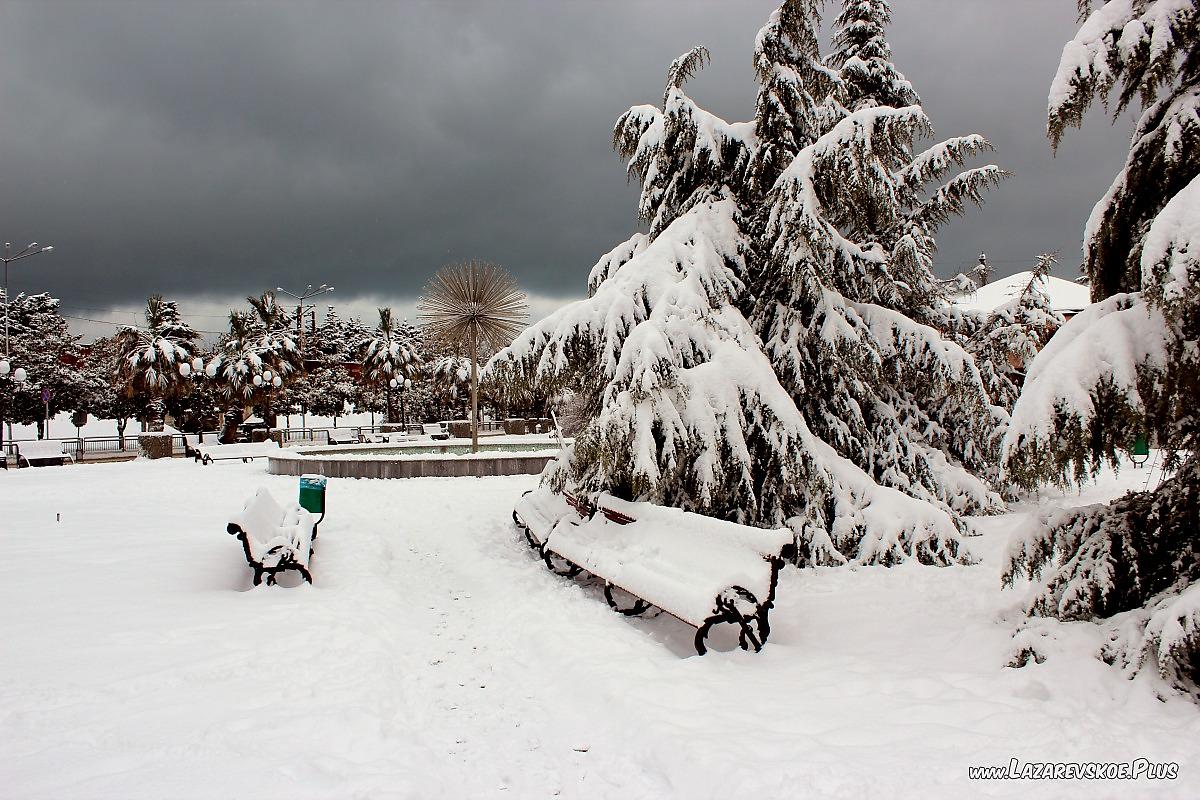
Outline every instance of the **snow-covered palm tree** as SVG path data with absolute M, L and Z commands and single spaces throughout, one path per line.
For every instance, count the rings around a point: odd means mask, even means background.
M 149 399 L 147 429 L 160 432 L 163 428 L 163 399 L 185 391 L 191 385 L 187 378 L 191 373 L 198 333 L 180 318 L 177 304 L 156 294 L 147 299 L 145 314 L 146 327 L 126 326 L 116 334 L 118 356 L 116 362 L 116 378 L 123 392 L 130 397 L 144 395 Z
M 386 395 L 386 418 L 389 423 L 397 422 L 393 407 L 393 389 L 404 389 L 418 372 L 422 362 L 414 342 L 404 334 L 403 329 L 394 323 L 391 308 L 379 308 L 379 324 L 374 336 L 367 343 L 362 362 L 363 374 L 372 383 L 384 385 Z
M 230 329 L 206 367 L 206 374 L 217 381 L 221 395 L 228 400 L 246 405 L 263 404 L 264 420 L 270 425 L 272 393 L 284 385 L 290 377 L 301 369 L 302 357 L 290 330 L 291 321 L 286 310 L 277 303 L 273 293 L 267 292 L 261 296 L 247 298 L 252 312 L 233 311 L 230 315 Z

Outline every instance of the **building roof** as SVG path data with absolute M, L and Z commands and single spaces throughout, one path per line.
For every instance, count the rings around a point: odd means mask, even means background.
M 962 309 L 987 313 L 1019 296 L 1033 276 L 1031 271 L 1023 271 L 989 283 L 972 292 L 954 297 L 952 302 Z M 1054 310 L 1066 314 L 1077 313 L 1091 304 L 1090 288 L 1053 276 L 1047 276 L 1042 279 L 1043 287 Z

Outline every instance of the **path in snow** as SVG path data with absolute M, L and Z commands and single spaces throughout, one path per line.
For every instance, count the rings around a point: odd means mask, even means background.
M 549 574 L 510 524 L 511 504 L 536 478 L 330 481 L 329 519 L 321 528 L 314 568 L 315 586 L 252 588 L 237 541 L 224 532 L 225 517 L 260 485 L 293 497 L 296 479 L 268 476 L 261 464 L 198 465 L 175 460 L 14 471 L 0 475 L 3 556 L 0 577 L 0 795 L 19 798 L 306 797 L 855 797 L 870 796 L 1193 797 L 1200 793 L 1200 712 L 1184 699 L 1157 700 L 1150 680 L 1128 681 L 1094 658 L 1095 628 L 1068 625 L 1075 651 L 1020 670 L 1006 669 L 1022 595 L 998 589 L 1000 558 L 1010 533 L 1028 522 L 1028 511 L 975 522 L 982 535 L 971 542 L 985 562 L 976 567 L 785 571 L 770 644 L 757 656 L 736 651 L 689 657 L 691 630 L 667 616 L 633 621 L 610 612 L 597 588 Z M 1139 756 L 1180 762 L 1182 776 L 1175 783 L 969 783 L 967 766 L 1021 760 L 1127 760 Z M 1137 475 L 1096 488 L 1094 495 L 1110 495 Z

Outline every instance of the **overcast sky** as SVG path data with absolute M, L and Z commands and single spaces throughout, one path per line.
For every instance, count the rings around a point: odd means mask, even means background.
M 249 293 L 329 282 L 342 310 L 363 313 L 386 302 L 408 314 L 427 277 L 448 261 L 477 257 L 506 265 L 531 295 L 536 314 L 583 294 L 590 265 L 635 229 L 635 194 L 610 146 L 611 125 L 627 106 L 660 100 L 665 69 L 672 58 L 697 43 L 708 46 L 714 60 L 687 88 L 701 104 L 730 120 L 750 117 L 755 91 L 750 63 L 753 38 L 775 3 L 755 0 L 353 2 L 109 2 L 105 0 L 3 0 L 0 17 L 0 236 L 13 243 L 50 242 L 56 251 L 12 267 L 12 291 L 52 291 L 71 315 L 121 321 L 153 291 L 177 298 L 198 327 L 221 328 L 220 314 Z M 891 35 L 896 62 L 919 92 L 940 136 L 982 132 L 998 149 L 991 159 L 1015 173 L 978 209 L 943 230 L 937 271 L 947 275 L 969 266 L 984 249 L 1001 275 L 1025 269 L 1039 252 L 1060 250 L 1063 277 L 1076 276 L 1082 224 L 1124 159 L 1129 130 L 1097 118 L 1052 157 L 1044 135 L 1045 98 L 1061 49 L 1076 29 L 1074 0 L 901 0 Z

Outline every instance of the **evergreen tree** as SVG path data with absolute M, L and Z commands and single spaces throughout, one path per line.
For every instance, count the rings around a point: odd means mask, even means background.
M 366 345 L 374 335 L 374 331 L 370 328 L 359 317 L 350 317 L 344 324 L 344 338 L 348 363 L 360 362 L 362 361 Z
M 147 299 L 145 314 L 145 329 L 132 326 L 123 327 L 116 334 L 118 354 L 115 378 L 127 396 L 144 398 L 148 431 L 162 431 L 166 399 L 185 393 L 191 389 L 192 383 L 188 377 L 191 373 L 198 333 L 180 318 L 177 304 L 157 294 Z
M 342 364 L 348 362 L 350 349 L 346 340 L 346 325 L 333 306 L 329 306 L 327 312 L 308 343 L 313 352 L 313 357 L 323 364 Z
M 828 60 L 839 72 L 841 80 L 838 95 L 844 107 L 851 111 L 878 106 L 898 108 L 920 104 L 920 100 L 913 88 L 891 61 L 891 48 L 886 39 L 886 28 L 891 22 L 891 8 L 888 0 L 847 0 L 835 21 L 834 51 Z
M 758 255 L 749 282 L 758 289 L 748 314 L 784 387 L 792 394 L 814 433 L 878 481 L 955 512 L 969 513 L 998 507 L 999 499 L 974 473 L 988 474 L 995 462 L 998 430 L 1005 418 L 1002 410 L 992 406 L 970 355 L 938 331 L 947 326 L 939 286 L 931 271 L 934 231 L 1003 175 L 992 165 L 957 175 L 925 198 L 925 187 L 989 145 L 978 135 L 948 140 L 914 156 L 913 141 L 931 132 L 930 122 L 919 106 L 891 107 L 880 102 L 897 94 L 916 99 L 897 70 L 877 68 L 899 82 L 881 96 L 847 97 L 858 110 L 841 109 L 839 119 L 790 161 L 755 214 Z M 853 37 L 855 8 L 886 12 L 887 2 L 847 2 L 835 34 L 843 46 L 833 63 L 879 63 L 887 48 L 873 47 L 871 38 Z M 868 49 L 860 56 L 849 48 L 857 42 Z
M 345 414 L 346 405 L 353 402 L 358 393 L 358 384 L 350 373 L 343 365 L 337 364 L 318 368 L 310 373 L 309 392 L 304 402 L 309 413 L 319 416 L 333 418 L 335 428 L 339 417 Z
M 1124 169 L 1094 211 L 1085 231 L 1084 254 L 1095 304 L 1068 322 L 1033 361 L 1004 443 L 1005 475 L 1025 489 L 1051 481 L 1065 486 L 1094 476 L 1104 464 L 1119 465 L 1119 454 L 1141 434 L 1158 443 L 1168 477 L 1153 491 L 1132 492 L 1111 503 L 1055 513 L 1013 546 L 1005 582 L 1028 574 L 1037 586 L 1028 613 L 1072 620 L 1104 618 L 1109 637 L 1102 657 L 1136 672 L 1147 664 L 1181 689 L 1200 691 L 1200 559 L 1195 531 L 1200 530 L 1200 256 L 1200 4 L 1178 0 L 1123 0 L 1107 3 L 1088 14 L 1074 40 L 1066 46 L 1050 94 L 1048 136 L 1057 147 L 1068 125 L 1080 125 L 1089 105 L 1117 93 L 1111 110 L 1118 115 L 1140 100 L 1142 111 Z
M 1052 254 L 1042 254 L 1031 273 L 1029 280 L 1019 295 L 989 313 L 971 339 L 968 349 L 974 355 L 991 400 L 1011 412 L 1021 389 L 1028 365 L 1065 321 L 1061 314 L 1054 310 L 1045 289 L 1045 280 L 1058 258 Z
M 120 351 L 117 340 L 113 337 L 99 337 L 89 346 L 84 358 L 82 375 L 87 383 L 85 397 L 78 410 L 85 411 L 101 419 L 110 419 L 115 422 L 120 448 L 125 449 L 125 435 L 129 420 L 146 416 L 146 403 L 144 398 L 126 394 L 116 379 Z
M 761 87 L 753 123 L 728 123 L 702 109 L 683 92 L 683 83 L 708 57 L 700 47 L 675 60 L 668 71 L 663 107 L 635 106 L 618 121 L 614 143 L 643 187 L 638 214 L 651 226 L 604 256 L 589 275 L 589 299 L 567 306 L 527 331 L 489 365 L 495 376 L 552 394 L 573 390 L 588 423 L 548 481 L 586 493 L 603 490 L 753 524 L 793 526 L 804 562 L 892 563 L 909 558 L 942 564 L 964 559 L 955 512 L 995 507 L 999 498 L 958 463 L 984 464 L 988 454 L 981 449 L 998 423 L 969 354 L 898 310 L 937 293 L 931 274 L 907 270 L 925 282 L 903 285 L 891 274 L 894 254 L 914 228 L 929 233 L 996 177 L 995 167 L 917 201 L 921 188 L 985 145 L 977 136 L 942 144 L 914 159 L 911 141 L 929 130 L 920 108 L 871 107 L 850 113 L 828 95 L 842 79 L 817 56 L 818 1 L 788 0 L 776 11 L 756 39 L 755 64 Z M 938 427 L 938 418 L 970 422 L 954 432 Z M 926 402 L 943 403 L 943 418 L 923 410 Z
M 0 422 L 38 425 L 40 438 L 46 435 L 43 424 L 47 411 L 42 395 L 43 388 L 50 391 L 49 412 L 51 416 L 61 411 L 74 411 L 85 404 L 90 385 L 77 366 L 82 360 L 78 336 L 71 334 L 68 324 L 59 311 L 59 301 L 47 294 L 24 295 L 17 294 L 8 309 L 10 358 L 12 371 L 0 377 Z M 7 299 L 0 287 L 0 317 L 4 314 Z M 21 382 L 15 380 L 18 367 L 26 372 L 26 379 Z
M 839 79 L 835 72 L 822 66 L 819 50 L 818 35 L 823 0 L 791 0 L 774 11 L 756 38 L 753 61 L 760 89 L 757 95 L 753 127 L 756 141 L 750 159 L 747 194 L 754 199 L 759 199 L 769 191 L 782 171 L 802 149 L 815 141 L 828 126 L 832 113 L 829 103 L 816 99 L 827 98 Z
M 327 312 L 320 325 L 315 331 L 311 345 L 315 359 L 326 365 L 355 363 L 362 360 L 362 349 L 373 334 L 358 318 L 343 319 L 337 312 L 334 306 L 329 306 Z

